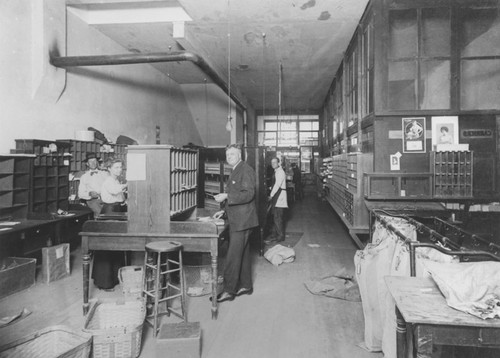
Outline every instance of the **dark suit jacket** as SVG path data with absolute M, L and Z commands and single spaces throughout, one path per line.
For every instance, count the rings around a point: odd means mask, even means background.
M 258 226 L 258 219 L 255 201 L 256 193 L 256 174 L 252 167 L 242 160 L 233 170 L 228 180 L 226 191 L 228 197 L 225 208 L 228 218 L 230 231 L 240 231 L 252 228 Z

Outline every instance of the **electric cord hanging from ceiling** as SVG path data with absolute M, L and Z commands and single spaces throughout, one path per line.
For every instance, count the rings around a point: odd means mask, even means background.
M 280 60 L 279 67 L 279 77 L 278 75 L 279 80 L 278 95 L 279 95 L 278 100 L 278 114 L 281 120 L 281 116 L 282 98 L 282 63 Z
M 265 122 L 265 118 L 266 112 L 265 114 L 266 104 L 266 84 L 265 77 L 266 79 L 265 72 L 266 56 L 265 52 L 266 44 L 266 34 L 262 32 L 262 45 L 263 43 L 262 52 L 263 65 L 262 68 L 262 96 L 263 94 L 262 103 L 262 112 L 263 122 Z M 264 137 L 261 144 L 265 144 L 265 134 L 264 132 Z
M 207 82 L 207 78 L 204 78 L 204 87 L 205 107 L 205 114 L 206 132 L 207 138 L 211 138 L 210 128 L 209 121 L 209 114 L 208 97 Z
M 230 27 L 230 1 L 228 0 L 227 25 L 227 49 L 228 53 L 227 60 L 228 84 L 228 113 L 226 127 L 227 132 L 231 132 L 233 128 L 231 112 L 231 75 L 230 70 L 231 60 Z

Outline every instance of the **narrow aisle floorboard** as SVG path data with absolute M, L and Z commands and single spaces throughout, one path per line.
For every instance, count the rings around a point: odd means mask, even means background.
M 188 297 L 188 319 L 192 322 L 200 322 L 202 330 L 202 357 L 207 358 L 292 358 L 296 357 L 333 358 L 380 358 L 383 354 L 367 352 L 357 345 L 363 341 L 364 323 L 361 303 L 347 301 L 311 294 L 304 285 L 307 280 L 332 275 L 345 268 L 349 274 L 354 274 L 353 256 L 357 248 L 340 220 L 327 203 L 318 198 L 312 187 L 307 187 L 305 198 L 292 204 L 289 212 L 286 231 L 290 233 L 304 233 L 294 248 L 297 257 L 293 263 L 285 263 L 276 267 L 253 251 L 253 264 L 254 294 L 238 297 L 233 302 L 224 302 L 219 305 L 219 315 L 217 320 L 212 320 L 208 296 Z M 16 323 L 0 329 L 0 345 L 50 325 L 65 324 L 77 330 L 83 328 L 82 303 L 82 274 L 80 248 L 72 252 L 72 273 L 70 277 L 47 285 L 38 281 L 34 287 L 0 300 L 0 318 L 25 307 L 33 312 L 30 316 Z M 143 344 L 140 357 L 155 357 L 155 340 L 152 336 L 152 329 L 145 324 L 143 335 Z M 120 298 L 120 287 L 112 293 L 99 291 L 91 285 L 91 298 Z M 166 317 L 163 322 L 180 322 L 176 317 Z

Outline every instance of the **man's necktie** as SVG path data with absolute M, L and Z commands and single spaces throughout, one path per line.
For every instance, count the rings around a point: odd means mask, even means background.
M 90 174 L 92 177 L 94 174 L 98 174 L 98 171 L 91 171 Z

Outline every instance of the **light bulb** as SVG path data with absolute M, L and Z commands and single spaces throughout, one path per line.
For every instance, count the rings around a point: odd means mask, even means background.
M 228 120 L 225 127 L 228 132 L 231 132 L 233 128 L 232 121 L 231 122 L 231 118 L 229 115 Z

